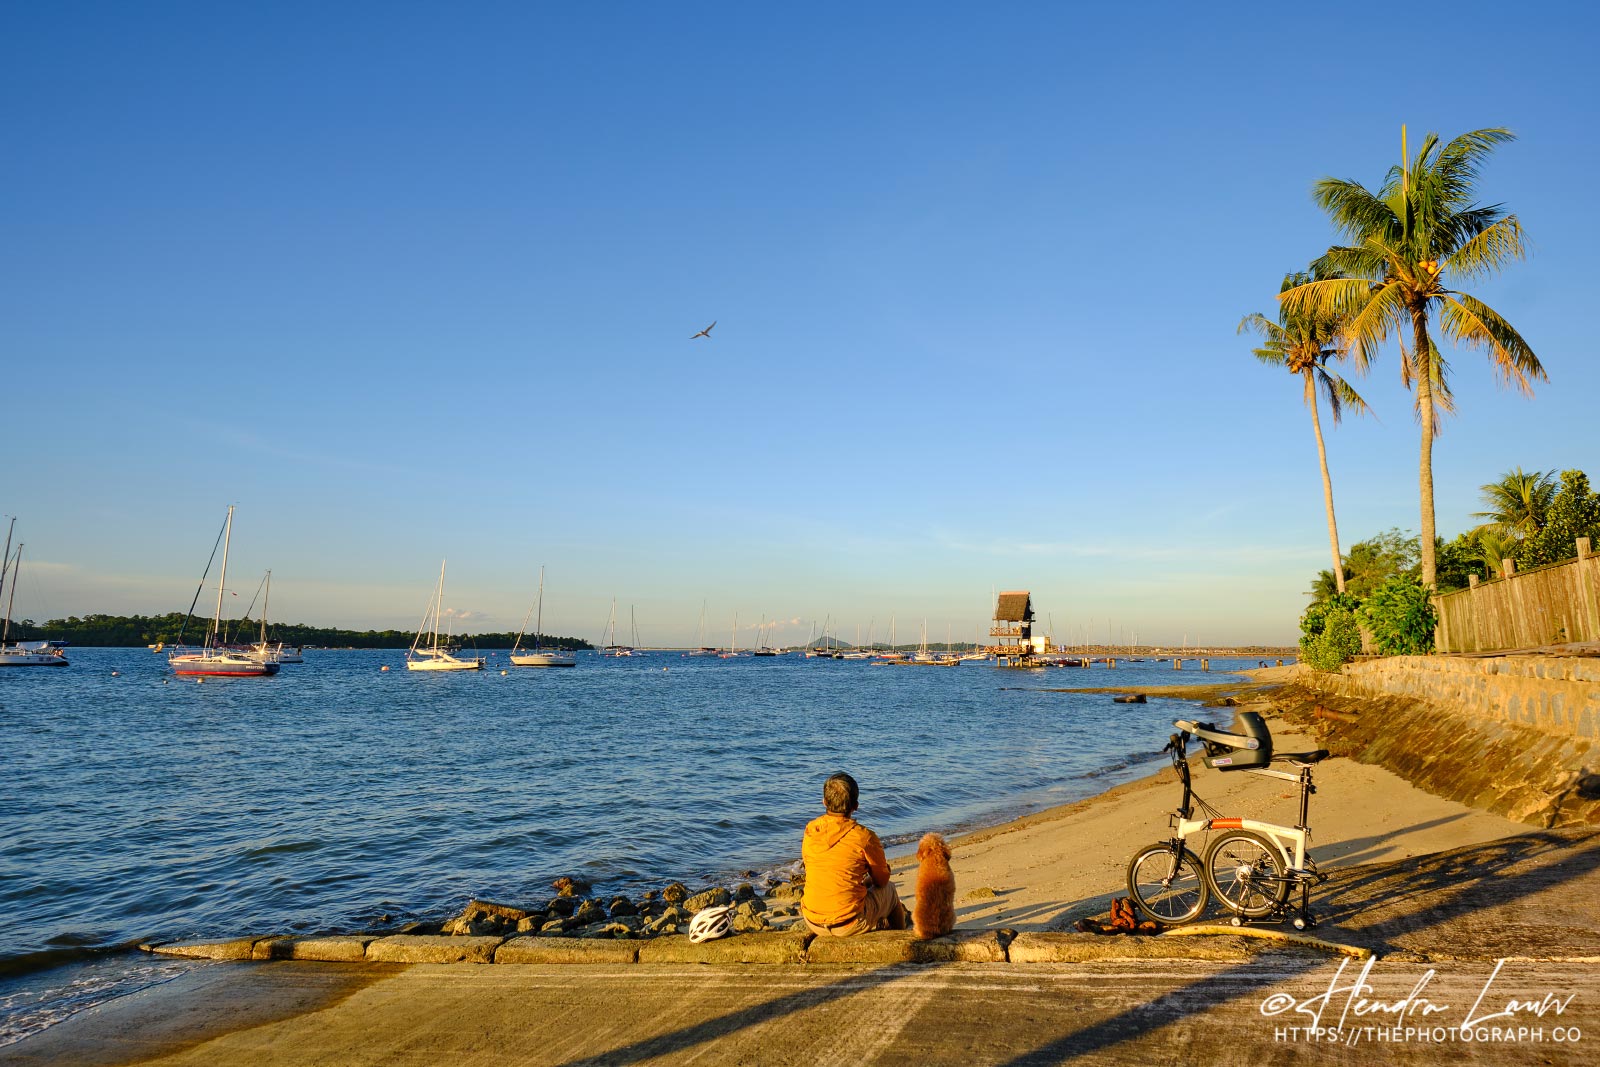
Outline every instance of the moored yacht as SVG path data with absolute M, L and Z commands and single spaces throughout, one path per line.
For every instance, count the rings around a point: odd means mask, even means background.
M 430 600 L 413 644 L 407 654 L 406 666 L 409 671 L 457 671 L 482 669 L 485 661 L 482 657 L 463 658 L 455 656 L 447 644 L 441 645 L 438 632 L 438 625 L 442 610 L 442 595 L 446 561 L 442 561 L 440 574 L 434 595 Z M 429 634 L 429 643 L 424 647 L 423 640 L 425 634 Z
M 188 651 L 181 644 L 168 655 L 168 662 L 175 675 L 186 677 L 224 676 L 233 677 L 263 677 L 277 674 L 280 666 L 275 659 L 255 659 L 240 651 L 220 647 L 221 619 L 234 508 L 230 504 L 222 535 L 223 551 L 213 623 L 200 650 Z
M 19 543 L 14 561 L 10 551 L 11 533 L 16 521 L 13 516 L 9 527 L 4 552 L 0 556 L 0 594 L 4 594 L 8 574 L 10 579 L 10 589 L 7 597 L 3 628 L 0 628 L 0 666 L 69 666 L 63 649 L 65 642 L 49 640 L 7 643 L 16 588 L 20 572 L 23 545 Z
M 521 650 L 520 645 L 528 620 L 526 615 L 510 654 L 510 661 L 514 666 L 531 667 L 573 667 L 577 664 L 575 655 L 561 650 L 540 648 L 542 625 L 542 599 L 544 580 L 544 569 L 541 565 L 538 592 L 535 606 L 530 607 L 530 613 L 537 609 L 536 625 L 533 649 Z

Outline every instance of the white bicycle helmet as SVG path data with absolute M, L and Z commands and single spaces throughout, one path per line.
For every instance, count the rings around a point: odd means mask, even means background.
M 689 925 L 688 939 L 692 944 L 728 936 L 732 933 L 732 919 L 736 906 L 731 904 L 703 909 L 694 915 Z

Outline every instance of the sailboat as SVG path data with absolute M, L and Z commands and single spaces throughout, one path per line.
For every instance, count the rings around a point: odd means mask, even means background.
M 59 641 L 36 641 L 7 644 L 16 588 L 19 582 L 23 545 L 19 543 L 14 561 L 10 551 L 11 533 L 16 521 L 13 516 L 8 531 L 4 553 L 0 558 L 0 593 L 4 592 L 6 577 L 9 572 L 11 585 L 7 600 L 3 627 L 0 631 L 0 666 L 64 666 L 69 665 Z
M 701 609 L 697 641 L 699 646 L 687 654 L 691 656 L 714 656 L 718 654 L 718 648 L 705 645 L 705 622 L 706 604 L 703 600 Z
M 280 664 L 304 662 L 300 647 L 286 647 L 282 642 L 272 643 L 268 641 L 267 609 L 270 603 L 270 581 L 272 572 L 267 570 L 257 593 L 245 611 L 244 618 L 248 621 L 257 598 L 263 599 L 263 613 L 261 617 L 258 639 L 254 643 L 224 642 L 220 647 L 260 660 L 272 659 Z
M 633 647 L 618 645 L 615 639 L 616 607 L 616 601 L 614 597 L 608 624 L 608 636 L 601 652 L 601 656 L 614 657 L 632 656 L 636 653 Z
M 191 652 L 181 645 L 167 656 L 169 665 L 177 676 L 209 676 L 252 677 L 271 676 L 279 673 L 280 665 L 276 658 L 265 657 L 258 659 L 242 652 L 220 647 L 222 609 L 231 536 L 231 523 L 235 507 L 230 505 L 222 534 L 223 552 L 213 621 L 200 650 Z
M 718 653 L 719 658 L 739 658 L 741 654 L 737 650 L 737 624 L 738 616 L 735 612 L 730 638 L 730 645 L 727 651 Z
M 270 587 L 271 571 L 267 570 L 263 580 L 263 611 L 260 622 L 259 635 L 257 641 L 241 651 L 251 658 L 264 661 L 270 659 L 280 664 L 288 662 L 302 662 L 299 649 L 286 650 L 281 642 L 274 644 L 267 642 L 267 614 L 270 603 Z M 246 618 L 248 618 L 250 609 L 246 610 Z
M 448 650 L 448 639 L 445 647 L 440 646 L 438 626 L 442 612 L 442 595 L 446 561 L 442 561 L 438 584 L 426 610 L 412 646 L 408 651 L 406 665 L 409 671 L 452 671 L 481 669 L 486 661 L 481 657 L 461 658 L 454 655 Z M 424 633 L 429 634 L 429 644 L 423 646 Z
M 877 654 L 877 660 L 890 663 L 903 661 L 906 657 L 895 645 L 895 619 L 891 615 L 889 646 L 888 650 Z
M 781 654 L 779 650 L 768 645 L 769 628 L 763 615 L 761 624 L 758 630 L 758 645 L 752 655 L 759 657 L 774 657 Z
M 534 647 L 526 651 L 519 651 L 521 638 L 525 632 L 528 619 L 526 615 L 510 655 L 510 662 L 516 666 L 539 667 L 574 667 L 576 663 L 575 655 L 555 649 L 542 649 L 539 644 L 542 628 L 542 599 L 544 580 L 544 569 L 541 565 L 538 594 L 536 604 L 538 615 L 536 622 Z

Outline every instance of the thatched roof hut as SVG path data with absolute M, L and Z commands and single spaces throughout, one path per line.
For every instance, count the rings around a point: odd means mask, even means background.
M 1031 596 L 1029 591 L 1006 591 L 999 594 L 994 620 L 998 622 L 1033 622 L 1034 614 L 1031 604 Z

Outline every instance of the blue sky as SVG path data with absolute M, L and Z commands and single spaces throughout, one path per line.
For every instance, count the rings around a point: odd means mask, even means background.
M 1522 329 L 1551 375 L 1531 400 L 1499 387 L 1481 353 L 1452 354 L 1458 407 L 1435 451 L 1439 530 L 1449 536 L 1470 524 L 1479 486 L 1511 467 L 1600 469 L 1591 414 L 1600 376 L 1584 333 L 1595 213 L 1565 205 L 1595 174 L 1596 18 L 1584 5 L 1457 5 L 1420 31 L 1322 20 L 1278 5 L 1151 5 L 1092 13 L 1061 5 L 276 4 L 7 4 L 0 34 L 0 339 L 9 461 L 0 499 L 28 546 L 19 616 L 184 608 L 228 504 L 238 505 L 230 583 L 246 594 L 271 566 L 275 617 L 350 626 L 413 626 L 445 556 L 448 599 L 469 629 L 515 627 L 546 564 L 548 630 L 596 637 L 615 596 L 649 642 L 693 641 L 703 601 L 714 632 L 783 618 L 794 641 L 827 615 L 848 640 L 858 627 L 971 637 L 997 588 L 1030 588 L 1060 637 L 1111 632 L 1157 642 L 1287 642 L 1328 549 L 1313 440 L 1295 381 L 1257 366 L 1234 327 L 1333 239 L 1308 190 L 1329 173 L 1376 185 L 1399 156 L 1400 134 L 1506 125 L 1519 135 L 1485 169 L 1481 192 L 1521 217 L 1533 255 L 1476 292 Z M 1344 543 L 1396 526 L 1415 531 L 1417 433 L 1392 349 L 1358 385 L 1378 413 L 1328 434 Z

